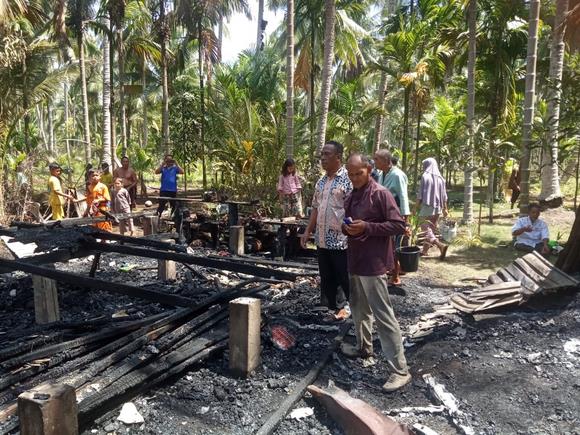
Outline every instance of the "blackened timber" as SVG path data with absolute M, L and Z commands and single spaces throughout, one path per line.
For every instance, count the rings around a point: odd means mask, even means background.
M 206 333 L 192 340 L 191 342 L 175 351 L 160 357 L 155 361 L 137 370 L 131 372 L 119 379 L 109 387 L 104 389 L 81 401 L 79 405 L 79 419 L 82 419 L 85 424 L 92 419 L 102 406 L 114 406 L 116 401 L 125 399 L 124 395 L 139 387 L 140 385 L 149 388 L 149 384 L 148 380 L 161 377 L 168 372 L 176 374 L 175 366 L 181 370 L 185 370 L 184 362 L 189 361 L 198 354 L 202 352 L 206 349 L 214 346 L 227 338 L 227 332 L 218 329 Z
M 129 244 L 149 247 L 178 252 L 186 252 L 186 247 L 182 245 L 174 244 L 151 239 L 126 236 L 114 233 L 99 231 L 90 231 L 92 236 L 99 239 L 114 240 Z
M 111 252 L 143 257 L 168 260 L 173 260 L 180 263 L 197 265 L 205 267 L 241 273 L 256 276 L 269 278 L 272 277 L 279 279 L 294 281 L 298 276 L 302 276 L 302 274 L 278 270 L 271 268 L 262 267 L 241 263 L 237 263 L 225 260 L 197 256 L 181 253 L 168 252 L 152 249 L 147 249 L 115 244 L 102 244 L 88 240 L 83 241 L 84 246 L 90 249 L 99 250 L 105 252 Z
M 283 261 L 267 260 L 244 255 L 240 256 L 226 257 L 228 261 L 238 262 L 242 263 L 246 263 L 279 267 L 283 267 L 301 269 L 307 270 L 318 271 L 318 266 L 315 264 L 310 264 L 304 263 Z M 209 258 L 224 258 L 214 255 L 210 255 Z
M 43 267 L 29 264 L 19 261 L 0 259 L 0 272 L 10 272 L 18 270 L 56 280 L 56 281 L 76 286 L 82 289 L 87 289 L 104 291 L 118 294 L 122 294 L 147 300 L 168 306 L 191 307 L 195 308 L 199 305 L 191 299 L 179 296 L 146 289 L 131 285 L 82 276 L 76 274 L 50 269 Z M 101 245 L 98 242 L 94 245 Z M 109 245 L 102 244 L 104 247 Z

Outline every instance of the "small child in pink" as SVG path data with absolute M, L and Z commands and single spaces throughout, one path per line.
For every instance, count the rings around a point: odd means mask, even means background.
M 131 213 L 131 198 L 127 189 L 123 187 L 123 180 L 120 178 L 116 178 L 113 183 L 114 187 L 113 196 L 113 210 L 115 214 L 124 213 Z M 124 219 L 120 219 L 119 226 L 120 234 L 124 235 L 126 231 L 129 231 L 129 235 L 133 237 L 134 231 L 133 218 L 126 218 Z
M 301 187 L 301 183 L 299 178 L 296 173 L 296 166 L 293 159 L 289 158 L 283 164 L 277 187 L 278 194 L 282 205 L 283 217 L 295 216 L 297 218 L 302 218 Z

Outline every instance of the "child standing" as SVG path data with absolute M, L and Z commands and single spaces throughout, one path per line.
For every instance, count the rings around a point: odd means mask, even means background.
M 72 196 L 67 194 L 62 191 L 62 183 L 60 177 L 62 171 L 60 165 L 55 162 L 49 164 L 50 175 L 48 183 L 49 195 L 49 201 L 52 211 L 52 220 L 60 220 L 64 218 L 64 210 L 63 206 L 67 199 L 74 201 Z
M 84 214 L 85 217 L 89 215 L 95 217 L 103 216 L 109 211 L 110 197 L 109 191 L 106 185 L 100 182 L 101 175 L 99 171 L 91 169 L 88 173 L 88 177 L 89 183 L 87 187 L 87 194 L 85 199 L 87 203 L 87 208 Z M 96 227 L 104 231 L 112 232 L 112 224 L 108 221 L 102 221 L 95 224 Z
M 131 199 L 128 190 L 123 187 L 123 179 L 119 178 L 115 178 L 113 185 L 114 186 L 113 201 L 113 213 L 131 213 Z M 133 237 L 134 231 L 133 218 L 127 218 L 125 219 L 120 219 L 119 226 L 120 234 L 124 235 L 126 231 L 129 231 L 129 235 Z
M 277 189 L 283 212 L 283 217 L 295 216 L 297 218 L 302 218 L 301 188 L 302 188 L 300 180 L 296 173 L 296 167 L 294 159 L 289 158 L 283 164 L 277 187 Z

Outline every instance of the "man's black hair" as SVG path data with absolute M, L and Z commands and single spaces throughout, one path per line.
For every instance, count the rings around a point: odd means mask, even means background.
M 528 212 L 529 212 L 534 208 L 538 209 L 541 213 L 542 209 L 539 203 L 530 203 L 528 206 Z
M 343 144 L 342 144 L 339 142 L 333 140 L 329 140 L 324 143 L 328 145 L 332 145 L 335 149 L 336 153 L 338 156 L 340 160 L 342 160 L 344 148 Z
M 392 165 L 397 166 L 397 165 L 399 161 L 399 157 L 396 156 L 391 154 L 391 160 L 390 158 Z

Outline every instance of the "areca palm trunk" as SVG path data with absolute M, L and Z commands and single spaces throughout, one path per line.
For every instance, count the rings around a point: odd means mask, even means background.
M 535 96 L 536 61 L 537 57 L 537 40 L 540 6 L 540 0 L 530 0 L 530 7 L 529 25 L 528 36 L 527 60 L 524 107 L 524 117 L 522 147 L 522 154 L 520 163 L 521 179 L 520 187 L 521 191 L 520 198 L 520 213 L 527 213 L 529 202 L 530 157 L 531 151 Z
M 83 117 L 83 124 L 85 152 L 85 159 L 87 163 L 90 162 L 91 158 L 90 125 L 88 99 L 85 64 L 84 53 L 84 29 L 80 29 L 77 36 L 77 40 L 79 52 L 79 65 L 81 85 Z
M 332 77 L 332 71 L 334 56 L 335 30 L 335 25 L 336 5 L 335 0 L 325 0 L 325 16 L 324 51 L 324 58 L 322 72 L 322 78 L 320 104 L 320 115 L 318 133 L 318 140 L 316 152 L 316 156 L 319 155 L 325 143 L 326 137 L 326 131 L 330 98 Z M 316 161 L 315 155 L 313 157 L 313 166 Z
M 409 129 L 410 95 L 410 86 L 406 86 L 404 92 L 404 113 L 403 126 L 402 149 L 402 170 L 406 172 L 407 170 L 408 148 Z
M 264 0 L 258 0 L 258 12 L 257 27 L 256 48 L 256 52 L 259 52 L 261 50 L 262 40 L 263 29 L 262 26 L 264 11 Z
M 560 189 L 559 177 L 558 160 L 559 140 L 558 142 L 561 89 L 561 85 L 563 69 L 565 44 L 564 43 L 564 37 L 566 25 L 566 16 L 569 5 L 569 0 L 557 0 L 555 19 L 552 35 L 549 74 L 548 104 L 547 109 L 549 122 L 548 141 L 549 150 L 544 150 L 541 168 L 541 186 L 540 201 L 548 203 L 554 207 L 559 207 L 562 203 L 562 197 Z
M 464 196 L 463 219 L 464 224 L 473 222 L 473 185 L 474 181 L 473 176 L 474 171 L 473 168 L 474 143 L 475 139 L 474 128 L 475 106 L 475 76 L 476 54 L 476 28 L 477 0 L 470 0 L 468 11 L 468 30 L 469 34 L 468 57 L 467 80 L 467 111 L 466 115 L 468 135 L 468 140 L 466 154 L 466 160 L 464 168 Z
M 286 74 L 286 126 L 287 130 L 286 139 L 286 155 L 288 158 L 292 158 L 294 153 L 294 0 L 287 0 L 287 51 Z
M 103 45 L 103 84 L 102 107 L 102 117 L 103 115 L 102 125 L 103 161 L 112 166 L 111 137 L 111 115 L 110 111 L 111 97 L 111 86 L 110 63 L 110 44 L 108 36 L 106 36 Z M 102 23 L 108 27 L 109 25 L 109 19 L 105 18 Z
M 199 78 L 200 100 L 200 120 L 199 127 L 202 169 L 202 185 L 205 190 L 207 186 L 206 161 L 205 156 L 205 115 L 206 117 L 205 108 L 205 97 L 204 74 L 203 51 L 202 28 L 202 15 L 200 15 L 198 25 L 198 56 Z
M 373 147 L 373 151 L 375 152 L 379 149 L 382 138 L 382 135 L 384 123 L 384 115 L 381 111 L 377 116 L 375 120 L 375 125 Z M 384 109 L 385 95 L 387 87 L 387 74 L 382 70 L 381 74 L 379 86 L 377 91 L 377 95 L 378 105 L 380 110 Z
M 122 25 L 119 25 L 116 31 L 117 35 L 119 75 L 119 97 L 121 133 L 121 142 L 122 155 L 127 155 L 127 120 L 125 98 L 124 85 L 125 63 L 125 56 L 124 43 L 122 29 Z
M 166 21 L 165 4 L 165 0 L 160 0 L 160 22 L 161 30 L 160 28 L 161 40 L 161 69 L 162 91 L 162 139 L 164 151 L 166 154 L 170 153 L 169 144 L 169 99 L 168 80 L 167 51 L 167 42 L 168 26 Z

